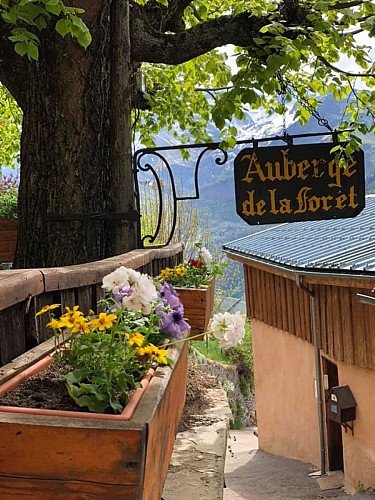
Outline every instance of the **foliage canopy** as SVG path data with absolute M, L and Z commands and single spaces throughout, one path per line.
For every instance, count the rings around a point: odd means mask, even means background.
M 147 15 L 150 23 L 145 34 L 136 22 L 132 26 L 133 59 L 142 65 L 147 88 L 148 110 L 134 116 L 141 143 L 150 147 L 161 128 L 171 129 L 180 142 L 189 142 L 193 138 L 200 142 L 209 140 L 206 124 L 212 118 L 226 146 L 234 146 L 237 131 L 231 119 L 245 119 L 245 110 L 262 106 L 268 111 L 281 113 L 285 110 L 279 94 L 285 94 L 286 100 L 297 99 L 297 117 L 302 124 L 306 123 L 324 95 L 331 92 L 337 100 L 346 101 L 346 107 L 339 130 L 351 129 L 364 134 L 374 129 L 375 105 L 375 65 L 371 50 L 375 33 L 375 4 L 369 1 L 305 0 L 198 1 L 175 0 L 140 0 L 130 2 L 132 15 L 140 17 Z M 62 0 L 0 0 L 0 13 L 2 20 L 10 28 L 8 37 L 14 44 L 14 50 L 20 55 L 36 61 L 39 56 L 39 32 L 52 26 L 60 35 L 74 37 L 83 48 L 91 43 L 91 35 L 84 21 L 83 2 L 74 2 L 73 6 L 66 6 Z M 0 157 L 3 164 L 12 165 L 19 132 L 20 114 L 4 88 L 0 86 L 2 131 Z M 229 43 L 235 48 L 229 65 L 227 52 L 216 49 Z M 359 141 L 353 136 L 350 149 Z M 357 70 L 347 70 L 348 63 Z

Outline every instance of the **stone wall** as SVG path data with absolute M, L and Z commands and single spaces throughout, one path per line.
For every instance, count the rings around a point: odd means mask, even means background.
M 214 361 L 210 360 L 193 348 L 191 348 L 190 353 L 199 363 L 202 371 L 210 375 L 215 376 L 224 389 L 227 394 L 228 401 L 233 413 L 237 407 L 242 415 L 243 423 L 245 427 L 254 425 L 255 415 L 255 399 L 253 391 L 247 398 L 242 393 L 240 387 L 240 381 L 236 365 L 227 365 Z

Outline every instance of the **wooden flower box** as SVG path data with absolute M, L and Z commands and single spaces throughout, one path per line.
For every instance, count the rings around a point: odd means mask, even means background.
M 185 401 L 187 361 L 187 342 L 170 347 L 170 356 L 174 361 L 173 367 L 162 367 L 157 369 L 131 418 L 126 421 L 117 416 L 102 418 L 96 413 L 93 418 L 82 418 L 78 412 L 72 412 L 73 416 L 52 416 L 20 412 L 0 411 L 0 499 L 7 500 L 15 497 L 59 500 L 69 498 L 160 500 L 180 419 Z M 2 368 L 3 379 L 10 378 L 9 372 L 19 372 L 19 362 Z
M 0 219 L 0 263 L 5 262 L 11 263 L 14 259 L 14 255 L 16 247 L 17 239 L 17 235 L 18 219 Z
M 175 288 L 184 306 L 184 315 L 191 327 L 190 336 L 196 335 L 207 331 L 208 325 L 212 314 L 214 301 L 214 289 L 215 283 L 213 279 L 210 286 L 202 286 L 198 288 Z M 197 340 L 203 339 L 203 334 L 202 337 L 198 337 Z

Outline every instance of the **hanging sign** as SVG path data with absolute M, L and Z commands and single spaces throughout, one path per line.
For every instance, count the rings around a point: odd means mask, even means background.
M 329 143 L 277 146 L 258 148 L 247 148 L 241 151 L 234 160 L 234 167 L 236 202 L 236 209 L 239 216 L 249 224 L 266 224 L 299 221 L 354 217 L 362 211 L 365 205 L 364 154 L 360 149 L 347 159 L 345 169 L 333 161 L 334 153 L 329 152 L 335 144 Z

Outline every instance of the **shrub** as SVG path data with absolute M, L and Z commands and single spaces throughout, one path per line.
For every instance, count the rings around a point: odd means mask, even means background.
M 17 218 L 18 192 L 18 181 L 14 176 L 4 177 L 0 184 L 0 218 L 7 219 L 12 219 Z
M 253 356 L 251 338 L 251 331 L 250 322 L 247 320 L 245 327 L 245 335 L 243 341 L 236 346 L 227 350 L 226 355 L 232 363 L 237 365 L 240 382 L 240 388 L 242 393 L 245 397 L 249 396 L 250 392 L 254 385 L 253 360 Z

